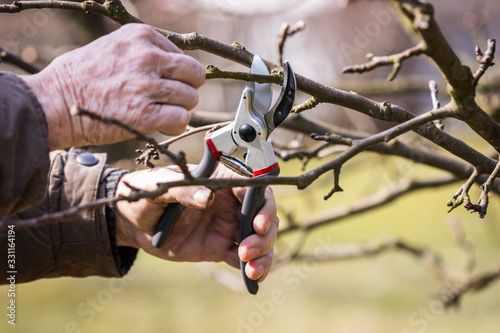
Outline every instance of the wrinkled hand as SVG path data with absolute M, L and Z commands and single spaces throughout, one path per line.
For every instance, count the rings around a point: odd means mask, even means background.
M 171 189 L 160 198 L 154 200 L 144 199 L 131 203 L 121 201 L 117 203 L 117 246 L 124 245 L 143 249 L 148 253 L 167 260 L 198 262 L 202 261 L 225 262 L 234 267 L 239 268 L 239 258 L 248 263 L 245 272 L 250 279 L 263 281 L 269 272 L 272 264 L 273 254 L 273 246 L 278 230 L 278 219 L 276 215 L 276 204 L 270 188 L 266 191 L 266 203 L 254 219 L 255 234 L 244 239 L 238 247 L 235 243 L 239 237 L 239 224 L 241 205 L 246 188 L 223 189 L 216 192 L 214 198 L 210 199 L 210 190 L 200 186 L 191 186 Z M 158 168 L 128 174 L 122 178 L 117 188 L 117 194 L 129 195 L 130 190 L 123 182 L 144 190 L 155 190 L 157 182 L 177 181 L 184 178 L 183 174 L 168 168 Z M 187 207 L 176 224 L 167 240 L 161 249 L 154 248 L 151 244 L 154 229 L 167 204 L 173 202 L 179 202 Z M 212 178 L 234 178 L 239 176 L 219 165 Z
M 117 119 L 143 132 L 149 133 L 156 130 L 169 135 L 179 134 L 185 129 L 190 117 L 188 111 L 198 103 L 197 88 L 203 84 L 205 79 L 205 70 L 195 59 L 183 54 L 174 44 L 147 25 L 141 24 L 127 24 L 111 34 L 104 36 L 85 46 L 62 55 L 57 58 L 46 68 L 38 74 L 23 77 L 35 94 L 45 112 L 49 130 L 49 140 L 52 150 L 56 149 L 89 144 L 97 145 L 121 141 L 132 137 L 131 133 L 116 126 L 110 127 L 87 117 L 77 117 L 70 114 L 71 107 L 75 105 L 100 115 Z

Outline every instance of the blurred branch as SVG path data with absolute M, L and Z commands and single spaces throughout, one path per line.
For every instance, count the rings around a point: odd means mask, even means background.
M 9 63 L 19 68 L 28 73 L 33 74 L 37 73 L 41 70 L 38 67 L 32 64 L 25 61 L 20 57 L 13 54 L 0 47 L 0 63 L 2 62 Z
M 421 247 L 416 246 L 392 236 L 388 236 L 381 239 L 359 244 L 350 244 L 330 246 L 322 246 L 315 249 L 312 254 L 300 254 L 299 251 L 304 241 L 302 232 L 299 236 L 299 240 L 293 248 L 293 252 L 288 252 L 280 256 L 276 260 L 276 268 L 291 261 L 304 261 L 320 263 L 359 258 L 364 258 L 382 254 L 389 250 L 396 250 L 411 255 L 419 260 L 426 266 L 436 273 L 443 281 L 445 285 L 452 285 L 441 292 L 441 300 L 446 307 L 458 307 L 460 299 L 467 293 L 479 291 L 489 286 L 500 279 L 500 268 L 494 270 L 476 274 L 472 274 L 454 271 L 444 262 L 443 258 L 431 250 Z
M 474 292 L 479 291 L 489 286 L 500 279 L 500 267 L 498 269 L 474 275 L 469 275 L 467 278 L 460 286 L 456 287 L 447 288 L 444 292 L 441 293 L 441 299 L 446 307 L 459 307 L 461 298 L 468 292 Z
M 330 210 L 323 212 L 319 216 L 306 217 L 301 224 L 292 224 L 285 227 L 280 230 L 279 237 L 296 230 L 310 230 L 327 225 L 333 224 L 354 216 L 386 205 L 392 202 L 399 197 L 417 190 L 429 188 L 435 188 L 448 185 L 456 182 L 456 178 L 441 178 L 441 179 L 426 181 L 418 181 L 405 179 L 397 183 L 381 189 L 376 193 L 372 195 L 348 204 L 336 207 Z
M 451 218 L 449 225 L 451 229 L 457 245 L 463 250 L 465 257 L 465 263 L 464 267 L 465 271 L 469 273 L 473 271 L 476 262 L 475 253 L 475 243 L 467 239 L 464 229 L 462 225 L 455 216 L 452 220 Z
M 286 257 L 278 259 L 278 263 L 282 264 L 284 259 L 303 261 L 328 262 L 348 259 L 363 258 L 378 255 L 388 250 L 394 249 L 411 255 L 421 260 L 424 264 L 430 268 L 441 278 L 445 280 L 456 280 L 459 275 L 444 264 L 443 259 L 435 253 L 422 247 L 418 247 L 391 236 L 386 236 L 384 238 L 360 244 L 356 244 L 336 245 L 328 247 L 324 246 L 314 250 L 314 254 L 296 254 L 292 257 Z

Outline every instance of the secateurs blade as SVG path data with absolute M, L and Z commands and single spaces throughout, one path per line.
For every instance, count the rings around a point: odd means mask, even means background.
M 268 139 L 270 134 L 283 123 L 289 114 L 293 106 L 296 90 L 296 82 L 294 73 L 289 63 L 283 63 L 284 71 L 283 85 L 279 96 L 273 107 L 271 107 L 272 95 L 271 84 L 248 82 L 242 94 L 234 122 L 222 128 L 207 133 L 204 140 L 205 149 L 201 162 L 191 174 L 195 177 L 209 177 L 213 172 L 218 162 L 222 162 L 241 174 L 255 178 L 270 175 L 277 176 L 279 172 L 279 166 L 274 154 L 274 150 Z M 242 205 L 240 224 L 240 242 L 255 232 L 253 226 L 253 221 L 257 213 L 264 204 L 265 185 L 247 189 Z M 153 238 L 153 246 L 160 248 L 164 243 L 176 222 L 182 213 L 185 207 L 179 203 L 168 205 L 157 226 Z M 259 287 L 257 281 L 249 279 L 245 273 L 246 262 L 239 261 L 246 287 L 251 294 L 257 294 Z M 258 55 L 254 55 L 250 72 L 257 74 L 270 74 L 264 62 Z M 238 148 L 247 149 L 244 162 L 232 156 Z

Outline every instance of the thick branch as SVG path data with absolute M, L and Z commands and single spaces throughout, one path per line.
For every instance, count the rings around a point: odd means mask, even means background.
M 283 80 L 283 72 L 274 70 L 272 74 L 258 74 L 246 72 L 242 72 L 226 71 L 221 70 L 217 67 L 212 65 L 208 65 L 206 73 L 206 79 L 231 79 L 245 81 L 249 82 L 266 83 L 282 84 Z
M 496 122 L 485 112 L 479 107 L 475 101 L 475 90 L 476 86 L 474 77 L 469 67 L 462 64 L 462 63 L 447 41 L 434 18 L 434 9 L 431 4 L 417 0 L 391 0 L 399 7 L 401 11 L 413 24 L 414 29 L 418 32 L 423 41 L 426 45 L 426 55 L 431 58 L 439 69 L 448 84 L 448 91 L 451 96 L 457 112 L 455 116 L 468 124 L 472 130 L 476 132 L 500 153 L 500 125 Z M 489 47 L 492 52 L 494 48 Z

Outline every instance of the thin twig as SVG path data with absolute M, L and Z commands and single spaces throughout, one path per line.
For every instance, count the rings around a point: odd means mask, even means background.
M 343 68 L 342 73 L 363 73 L 374 69 L 382 66 L 393 65 L 393 70 L 388 77 L 388 80 L 391 81 L 395 79 L 401 67 L 403 61 L 407 60 L 408 58 L 420 55 L 426 53 L 426 45 L 423 41 L 415 46 L 404 51 L 403 52 L 387 56 L 375 56 L 372 54 L 367 55 L 369 62 L 362 64 L 357 65 L 347 66 Z
M 209 130 L 223 127 L 233 122 L 231 121 L 225 121 L 227 122 L 222 122 L 194 128 L 190 128 L 182 134 L 167 140 L 161 142 L 158 144 L 164 146 L 167 148 L 172 144 L 192 135 L 202 132 L 205 132 Z
M 116 125 L 126 130 L 135 135 L 138 140 L 144 141 L 150 144 L 159 152 L 165 155 L 170 158 L 173 162 L 179 166 L 186 178 L 190 179 L 192 176 L 188 169 L 184 154 L 183 153 L 175 154 L 171 152 L 164 146 L 159 144 L 153 137 L 149 136 L 121 121 L 116 119 L 107 117 L 103 117 L 88 110 L 75 106 L 73 106 L 71 110 L 71 114 L 75 116 L 85 116 L 108 125 Z
M 488 68 L 495 65 L 493 61 L 494 59 L 496 48 L 496 39 L 489 39 L 487 42 L 487 49 L 484 55 L 479 46 L 476 46 L 476 59 L 480 65 L 474 76 L 472 84 L 475 88 L 481 78 L 485 73 Z
M 296 105 L 292 108 L 291 113 L 300 113 L 304 111 L 309 110 L 315 107 L 319 104 L 319 100 L 318 102 L 315 97 L 312 97 L 300 104 Z
M 431 94 L 432 103 L 433 107 L 433 111 L 440 108 L 440 104 L 438 96 L 438 90 L 436 82 L 434 80 L 430 80 L 429 83 L 429 87 Z M 444 124 L 441 118 L 433 123 L 441 130 L 444 130 Z
M 327 200 L 333 196 L 333 194 L 337 193 L 338 192 L 343 192 L 343 190 L 340 186 L 339 183 L 340 179 L 340 175 L 341 169 L 339 168 L 335 168 L 334 170 L 333 168 L 334 186 L 328 194 L 324 196 L 323 200 Z
M 279 35 L 278 34 L 277 46 L 278 52 L 277 50 L 278 58 L 278 64 L 282 64 L 283 62 L 283 52 L 285 43 L 288 38 L 292 36 L 298 32 L 303 31 L 306 27 L 304 22 L 302 20 L 300 21 L 299 21 L 292 27 L 286 22 L 283 23 L 281 27 Z
M 473 184 L 476 182 L 480 174 L 476 168 L 475 168 L 473 172 L 465 184 L 462 185 L 457 192 L 453 195 L 452 199 L 447 202 L 447 206 L 450 207 L 448 213 L 455 209 L 463 203 L 465 208 L 469 209 L 470 202 L 470 198 L 468 193 Z
M 481 185 L 482 192 L 479 199 L 477 205 L 481 208 L 478 210 L 480 218 L 484 218 L 485 214 L 486 215 L 489 202 L 489 192 L 490 192 L 494 182 L 500 171 L 500 158 L 498 163 L 496 167 L 492 173 L 491 173 L 486 182 Z

